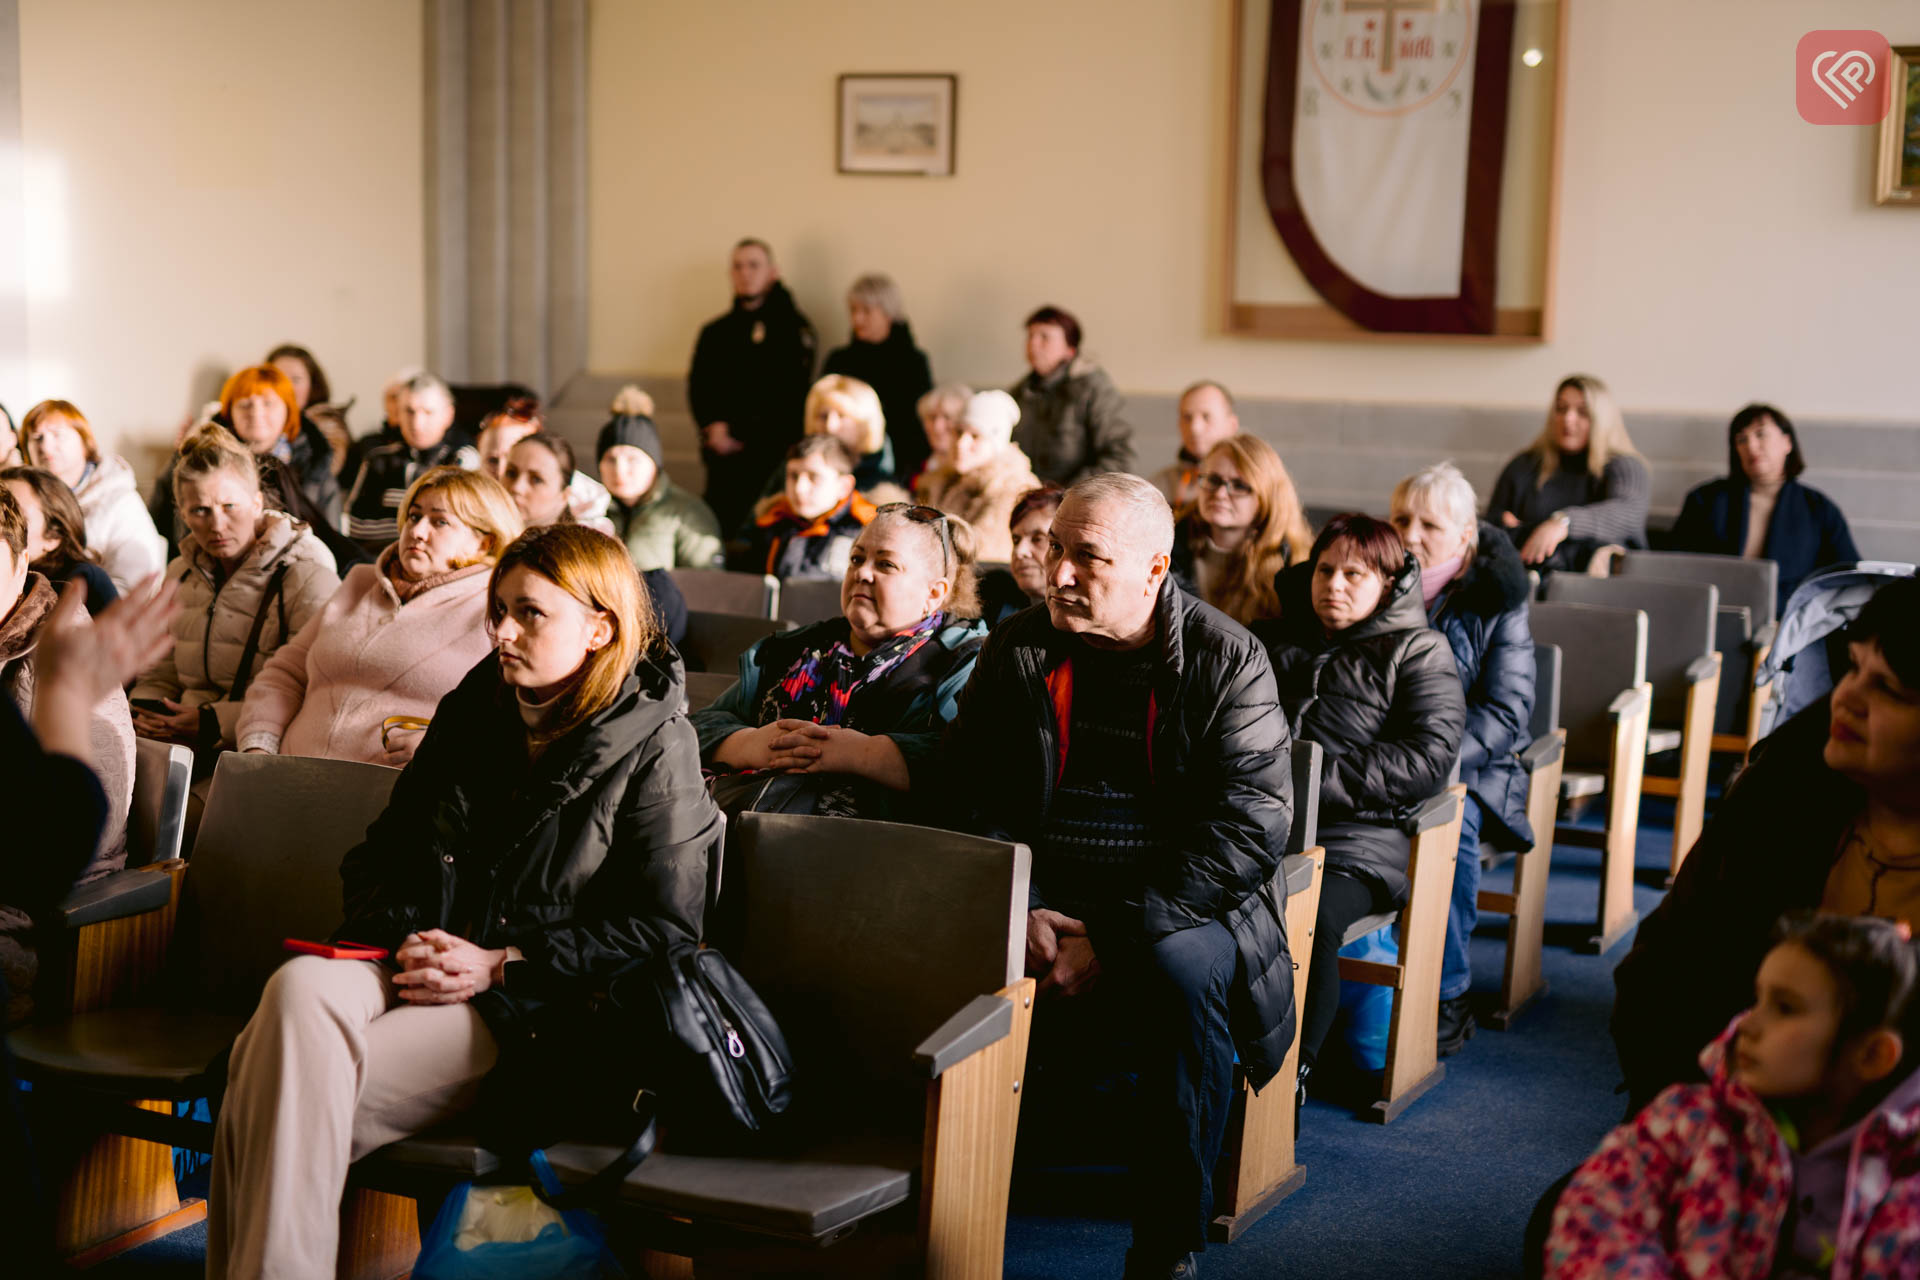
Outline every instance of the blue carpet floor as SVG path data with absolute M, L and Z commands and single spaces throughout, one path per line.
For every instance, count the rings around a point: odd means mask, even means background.
M 1631 939 L 1603 957 L 1575 954 L 1555 942 L 1575 935 L 1596 914 L 1599 851 L 1558 846 L 1549 883 L 1546 972 L 1550 990 L 1506 1033 L 1482 1029 L 1461 1053 L 1446 1061 L 1447 1078 L 1388 1127 L 1360 1121 L 1351 1110 L 1315 1098 L 1304 1109 L 1298 1155 L 1307 1172 L 1305 1185 L 1232 1245 L 1210 1249 L 1202 1262 L 1205 1277 L 1497 1280 L 1520 1275 L 1520 1242 L 1528 1215 L 1543 1190 L 1587 1155 L 1622 1113 L 1617 1066 L 1606 1025 L 1612 997 L 1611 972 Z M 1005 1254 L 1007 1280 L 1071 1280 L 1118 1277 L 1129 1233 L 1119 1213 L 1120 1185 L 1113 1174 L 1079 1174 L 1061 1199 L 1034 1203 L 1058 1189 L 1023 1183 L 1016 1194 Z M 196 1227 L 144 1247 L 94 1272 L 101 1276 L 186 1277 L 202 1274 L 205 1228 Z M 1670 856 L 1670 803 L 1646 802 L 1637 853 L 1636 904 L 1643 915 L 1657 903 Z M 1485 918 L 1473 942 L 1476 994 L 1496 991 L 1503 961 L 1506 919 Z M 1510 888 L 1509 869 L 1488 872 L 1487 887 Z

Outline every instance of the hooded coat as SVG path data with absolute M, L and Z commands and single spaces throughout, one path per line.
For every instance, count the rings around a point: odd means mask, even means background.
M 1419 565 L 1410 554 L 1372 615 L 1338 633 L 1327 635 L 1310 603 L 1311 559 L 1276 575 L 1282 618 L 1255 625 L 1270 654 L 1281 703 L 1294 737 L 1319 743 L 1324 751 L 1320 824 L 1356 823 L 1410 835 L 1413 811 L 1447 784 L 1464 730 L 1467 708 L 1452 653 L 1444 637 L 1429 627 L 1421 596 Z M 1396 903 L 1406 901 L 1408 845 L 1404 838 L 1364 839 L 1364 831 L 1328 850 L 1328 868 L 1376 880 Z
M 911 328 L 905 319 L 895 319 L 887 338 L 876 344 L 855 339 L 827 354 L 821 373 L 853 377 L 871 386 L 879 397 L 888 434 L 895 447 L 897 476 L 905 480 L 919 473 L 931 451 L 918 416 L 918 400 L 934 387 L 928 357 L 916 346 Z
M 161 569 L 166 563 L 166 542 L 139 496 L 132 467 L 118 455 L 107 455 L 91 465 L 74 491 L 84 515 L 87 547 L 98 554 L 116 589 L 123 595 L 134 585 Z
M 1008 389 L 1020 407 L 1020 419 L 1013 436 L 1040 478 L 1070 487 L 1075 481 L 1096 473 L 1131 470 L 1133 459 L 1132 428 L 1124 416 L 1125 401 L 1104 369 L 1076 355 L 1045 377 L 1033 372 Z
M 989 461 L 964 474 L 943 468 L 927 472 L 916 491 L 919 502 L 965 519 L 974 530 L 977 561 L 1006 564 L 1012 557 L 1011 515 L 1021 496 L 1040 485 L 1029 460 L 1019 446 L 1009 443 Z
M 166 572 L 180 583 L 179 611 L 173 624 L 174 648 L 143 675 L 130 694 L 133 699 L 174 699 L 186 707 L 198 707 L 217 721 L 217 744 L 233 746 L 243 703 L 230 697 L 255 619 L 262 611 L 266 614 L 248 676 L 250 682 L 275 651 L 319 613 L 339 585 L 333 557 L 306 525 L 280 512 L 267 510 L 261 518 L 255 541 L 240 566 L 223 578 L 216 563 L 189 535 Z M 268 589 L 284 567 L 278 597 L 269 599 Z
M 1293 810 L 1289 736 L 1264 650 L 1241 626 L 1165 581 L 1156 604 L 1155 628 L 1159 662 L 1153 679 L 1147 746 L 1168 861 L 1152 871 L 1132 927 L 1145 943 L 1218 919 L 1233 933 L 1240 959 L 1229 995 L 1230 1024 L 1238 1053 L 1257 1089 L 1276 1075 L 1294 1035 L 1293 968 L 1285 929 L 1284 886 L 1272 883 L 1290 832 Z M 1073 637 L 1054 628 L 1045 608 L 1033 608 L 1007 618 L 988 638 L 947 733 L 941 775 L 960 830 L 1040 846 L 1066 747 L 1060 727 L 1071 718 Z M 1029 906 L 1046 906 L 1045 859 L 1035 864 Z
M 784 493 L 758 503 L 755 513 L 730 546 L 729 567 L 737 571 L 771 575 L 781 579 L 839 579 L 844 577 L 852 546 L 876 512 L 875 506 L 856 490 L 825 516 L 809 521 L 795 514 Z
M 496 655 L 485 656 L 443 700 L 409 767 L 397 779 L 388 806 L 341 864 L 346 918 L 337 936 L 396 949 L 410 932 L 440 927 L 490 950 L 517 946 L 525 960 L 509 966 L 507 978 L 472 1001 L 507 1056 L 525 1053 L 549 1018 L 574 1026 L 592 995 L 623 969 L 672 948 L 693 945 L 703 934 L 709 859 L 718 852 L 723 826 L 701 778 L 695 734 L 680 709 L 686 703 L 683 667 L 669 645 L 642 654 L 609 706 L 529 759 L 527 732 L 513 690 L 501 680 Z
M 1531 743 L 1530 726 L 1535 697 L 1535 660 L 1528 616 L 1531 588 L 1525 565 L 1504 532 L 1485 522 L 1480 525 L 1477 549 L 1469 564 L 1442 592 L 1431 609 L 1431 625 L 1445 636 L 1453 653 L 1466 700 L 1465 731 L 1460 743 L 1460 778 L 1493 821 L 1482 825 L 1481 841 L 1493 848 L 1516 852 L 1532 847 L 1535 838 L 1527 814 L 1529 779 L 1517 756 Z
M 1558 1280 L 1686 1277 L 1762 1280 L 1782 1273 L 1775 1269 L 1796 1187 L 1794 1156 L 1763 1101 L 1729 1075 L 1728 1059 L 1739 1018 L 1698 1055 L 1708 1083 L 1671 1086 L 1630 1122 L 1615 1129 L 1575 1173 L 1557 1203 L 1546 1249 L 1546 1273 Z M 1913 1280 L 1920 1275 L 1920 1107 L 1905 1084 L 1838 1139 L 1849 1144 L 1844 1191 L 1830 1274 L 1833 1280 Z

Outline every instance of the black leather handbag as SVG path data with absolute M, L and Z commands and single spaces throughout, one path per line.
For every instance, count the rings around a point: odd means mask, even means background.
M 629 1173 L 647 1158 L 656 1144 L 660 1108 L 665 1105 L 677 1126 L 725 1138 L 759 1134 L 770 1128 L 791 1106 L 793 1066 L 786 1038 L 760 998 L 719 951 L 685 947 L 629 969 L 614 978 L 599 1014 L 599 1028 L 617 1045 L 634 1072 L 633 1137 L 624 1153 L 586 1181 L 558 1195 L 548 1195 L 534 1179 L 535 1193 L 558 1209 L 589 1207 L 609 1202 Z

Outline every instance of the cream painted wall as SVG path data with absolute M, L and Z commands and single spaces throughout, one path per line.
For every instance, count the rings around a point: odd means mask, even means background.
M 219 378 L 287 340 L 307 344 L 329 374 L 336 398 L 357 395 L 356 430 L 377 425 L 380 386 L 396 367 L 420 361 L 424 351 L 423 62 L 420 0 L 164 0 L 19 0 L 24 140 L 28 190 L 28 367 L 23 390 L 9 377 L 9 404 L 57 396 L 75 401 L 105 438 L 151 476 L 155 457 L 200 398 L 217 392 Z
M 1093 352 L 1128 390 L 1170 391 L 1201 375 L 1222 378 L 1244 395 L 1497 405 L 1539 405 L 1561 373 L 1582 368 L 1607 376 L 1629 408 L 1724 412 L 1750 398 L 1774 399 L 1799 415 L 1913 419 L 1914 298 L 1920 295 L 1920 210 L 1871 205 L 1873 130 L 1806 126 L 1794 106 L 1794 45 L 1809 26 L 1878 28 L 1896 44 L 1920 41 L 1920 8 L 1905 0 L 1572 0 L 1556 338 L 1544 347 L 1495 348 L 1287 343 L 1220 336 L 1219 280 L 1225 185 L 1230 0 L 976 0 L 965 7 L 864 0 L 797 6 L 777 0 L 668 5 L 596 0 L 591 15 L 591 366 L 604 371 L 683 372 L 698 325 L 725 305 L 725 249 L 744 233 L 769 237 L 827 346 L 846 339 L 841 292 L 859 271 L 884 268 L 899 279 L 937 376 L 1005 380 L 1020 372 L 1019 319 L 1041 300 L 1078 310 Z M 840 176 L 834 170 L 835 77 L 842 71 L 956 71 L 960 75 L 957 176 L 945 180 Z

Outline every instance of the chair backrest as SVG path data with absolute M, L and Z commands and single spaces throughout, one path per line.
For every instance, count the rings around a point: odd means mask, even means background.
M 1536 642 L 1534 646 L 1535 664 L 1535 698 L 1529 730 L 1530 740 L 1538 741 L 1546 736 L 1561 725 L 1561 687 L 1563 654 L 1557 645 Z
M 1317 843 L 1317 830 L 1323 757 L 1323 748 L 1316 742 L 1296 739 L 1291 742 L 1293 805 L 1293 819 L 1285 850 L 1287 854 L 1300 854 Z
M 673 568 L 668 573 L 682 592 L 689 610 L 748 615 L 772 619 L 777 614 L 780 586 L 779 581 L 772 576 L 715 569 Z
M 1648 622 L 1643 610 L 1544 601 L 1531 606 L 1530 626 L 1537 645 L 1553 645 L 1562 651 L 1560 720 L 1568 735 L 1567 759 L 1570 770 L 1604 771 L 1611 753 L 1612 724 L 1608 709 L 1615 698 L 1645 682 Z
M 745 932 L 737 964 L 779 1021 L 812 1085 L 878 1095 L 912 1113 L 924 1103 L 924 1081 L 911 1074 L 915 1046 L 973 998 L 1004 988 L 1024 973 L 1030 855 L 1027 847 L 947 831 L 857 819 L 749 813 L 738 817 L 730 833 L 728 893 L 740 895 Z
M 1717 588 L 1709 583 L 1637 577 L 1599 579 L 1576 574 L 1555 574 L 1549 581 L 1547 600 L 1644 610 L 1648 619 L 1646 678 L 1653 686 L 1652 724 L 1657 727 L 1676 727 L 1685 721 L 1689 665 L 1714 651 L 1719 601 Z
M 841 596 L 842 580 L 834 578 L 819 579 L 786 579 L 781 582 L 779 612 L 794 623 L 803 625 L 836 617 L 841 614 Z
M 188 747 L 140 737 L 136 741 L 135 765 L 127 834 L 127 866 L 136 867 L 181 856 L 193 757 Z
M 735 675 L 740 657 L 750 646 L 767 636 L 791 626 L 788 622 L 758 616 L 700 610 L 689 610 L 685 635 L 680 651 L 688 671 Z
M 1653 551 L 1629 551 L 1617 562 L 1616 575 L 1712 584 L 1718 588 L 1722 606 L 1744 606 L 1749 610 L 1753 634 L 1761 631 L 1775 621 L 1779 567 L 1771 560 L 1752 560 L 1726 555 Z
M 343 914 L 340 869 L 343 855 L 362 840 L 369 825 L 385 808 L 400 770 L 359 762 L 276 755 L 227 753 L 220 756 L 185 880 L 182 917 L 202 1005 L 221 1012 L 250 1013 L 267 978 L 284 959 L 284 938 L 325 939 L 339 926 Z
M 737 675 L 731 672 L 716 672 L 688 671 L 685 676 L 689 712 L 698 711 L 710 705 L 736 681 Z

